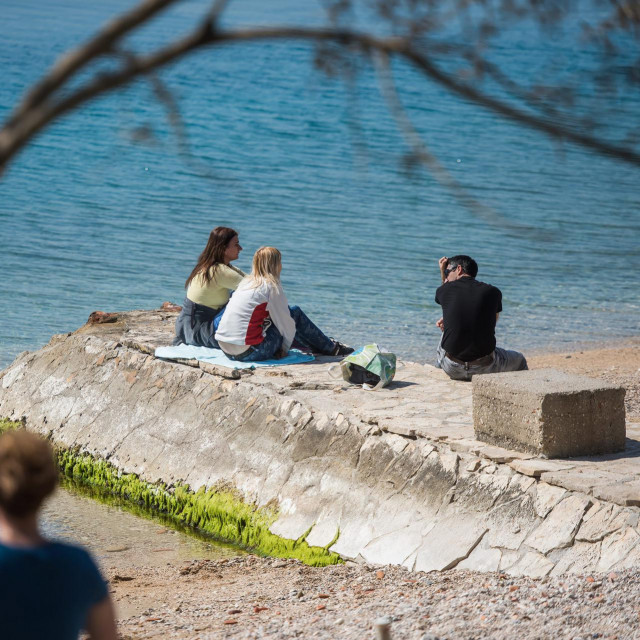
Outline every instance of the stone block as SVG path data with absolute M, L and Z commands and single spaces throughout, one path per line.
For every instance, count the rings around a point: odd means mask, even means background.
M 479 454 L 483 457 L 491 460 L 494 462 L 501 464 L 509 463 L 516 459 L 528 459 L 532 455 L 506 449 L 502 447 L 494 446 L 484 446 L 479 450 Z
M 560 463 L 541 459 L 527 459 L 525 460 L 515 459 L 508 465 L 513 469 L 519 473 L 532 477 L 539 478 L 543 472 L 552 472 L 565 470 L 573 468 L 573 465 Z
M 503 373 L 475 376 L 472 383 L 474 428 L 476 439 L 495 445 L 552 458 L 602 454 L 625 450 L 625 429 L 624 388 L 602 381 L 549 369 L 538 370 Z

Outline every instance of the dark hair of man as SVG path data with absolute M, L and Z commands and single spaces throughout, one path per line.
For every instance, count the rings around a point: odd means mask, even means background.
M 48 442 L 39 436 L 21 429 L 7 432 L 0 437 L 0 508 L 8 515 L 20 517 L 35 513 L 45 498 L 53 492 L 57 483 L 58 473 L 54 462 L 52 449 Z
M 206 247 L 199 257 L 196 265 L 185 283 L 185 288 L 188 288 L 191 282 L 198 274 L 202 274 L 206 286 L 209 284 L 215 275 L 218 264 L 224 263 L 224 259 L 225 251 L 229 243 L 234 237 L 238 235 L 234 229 L 223 227 L 216 227 L 210 234 Z
M 475 260 L 466 255 L 456 255 L 448 259 L 447 265 L 447 269 L 455 269 L 458 265 L 462 267 L 463 272 L 473 278 L 476 277 L 478 270 L 478 266 Z

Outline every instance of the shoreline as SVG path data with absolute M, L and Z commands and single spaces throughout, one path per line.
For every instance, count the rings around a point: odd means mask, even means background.
M 322 568 L 307 567 L 295 561 L 283 561 L 249 555 L 228 560 L 181 563 L 151 568 L 137 568 L 123 575 L 108 571 L 116 607 L 125 614 L 119 617 L 119 631 L 126 640 L 173 638 L 183 640 L 215 640 L 222 638 L 249 640 L 304 638 L 356 640 L 375 637 L 375 622 L 385 616 L 390 622 L 391 638 L 407 640 L 440 640 L 462 638 L 518 638 L 526 640 L 545 638 L 596 638 L 615 640 L 637 637 L 637 616 L 627 605 L 640 597 L 640 573 L 632 570 L 595 574 L 537 578 L 509 576 L 503 573 L 445 572 L 411 572 L 401 567 L 349 563 Z
M 571 342 L 561 346 L 553 347 L 545 347 L 525 348 L 521 351 L 534 356 L 565 354 L 571 354 L 582 351 L 590 351 L 616 349 L 631 349 L 640 347 L 640 335 L 635 335 L 622 338 L 616 338 L 604 339 L 596 341 L 581 341 Z

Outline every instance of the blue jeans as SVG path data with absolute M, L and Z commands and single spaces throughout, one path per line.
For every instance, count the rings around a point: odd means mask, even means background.
M 442 338 L 437 350 L 437 359 L 436 366 L 444 371 L 451 379 L 458 380 L 470 381 L 474 375 L 514 371 L 527 370 L 528 366 L 524 355 L 518 352 L 499 348 L 496 347 L 493 353 L 493 361 L 489 364 L 479 366 L 470 364 L 467 367 L 448 358 L 442 344 Z
M 297 305 L 289 307 L 290 313 L 295 322 L 296 330 L 294 342 L 301 346 L 323 354 L 330 355 L 335 347 L 334 342 L 323 333 Z M 282 349 L 283 336 L 272 323 L 267 330 L 263 340 L 260 344 L 250 347 L 249 351 L 239 356 L 228 356 L 233 359 L 243 361 L 258 361 L 271 359 Z

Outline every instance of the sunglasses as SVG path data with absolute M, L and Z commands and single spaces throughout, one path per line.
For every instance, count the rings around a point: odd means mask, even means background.
M 452 272 L 456 270 L 457 267 L 452 267 L 450 268 L 446 268 L 444 272 L 445 278 Z

